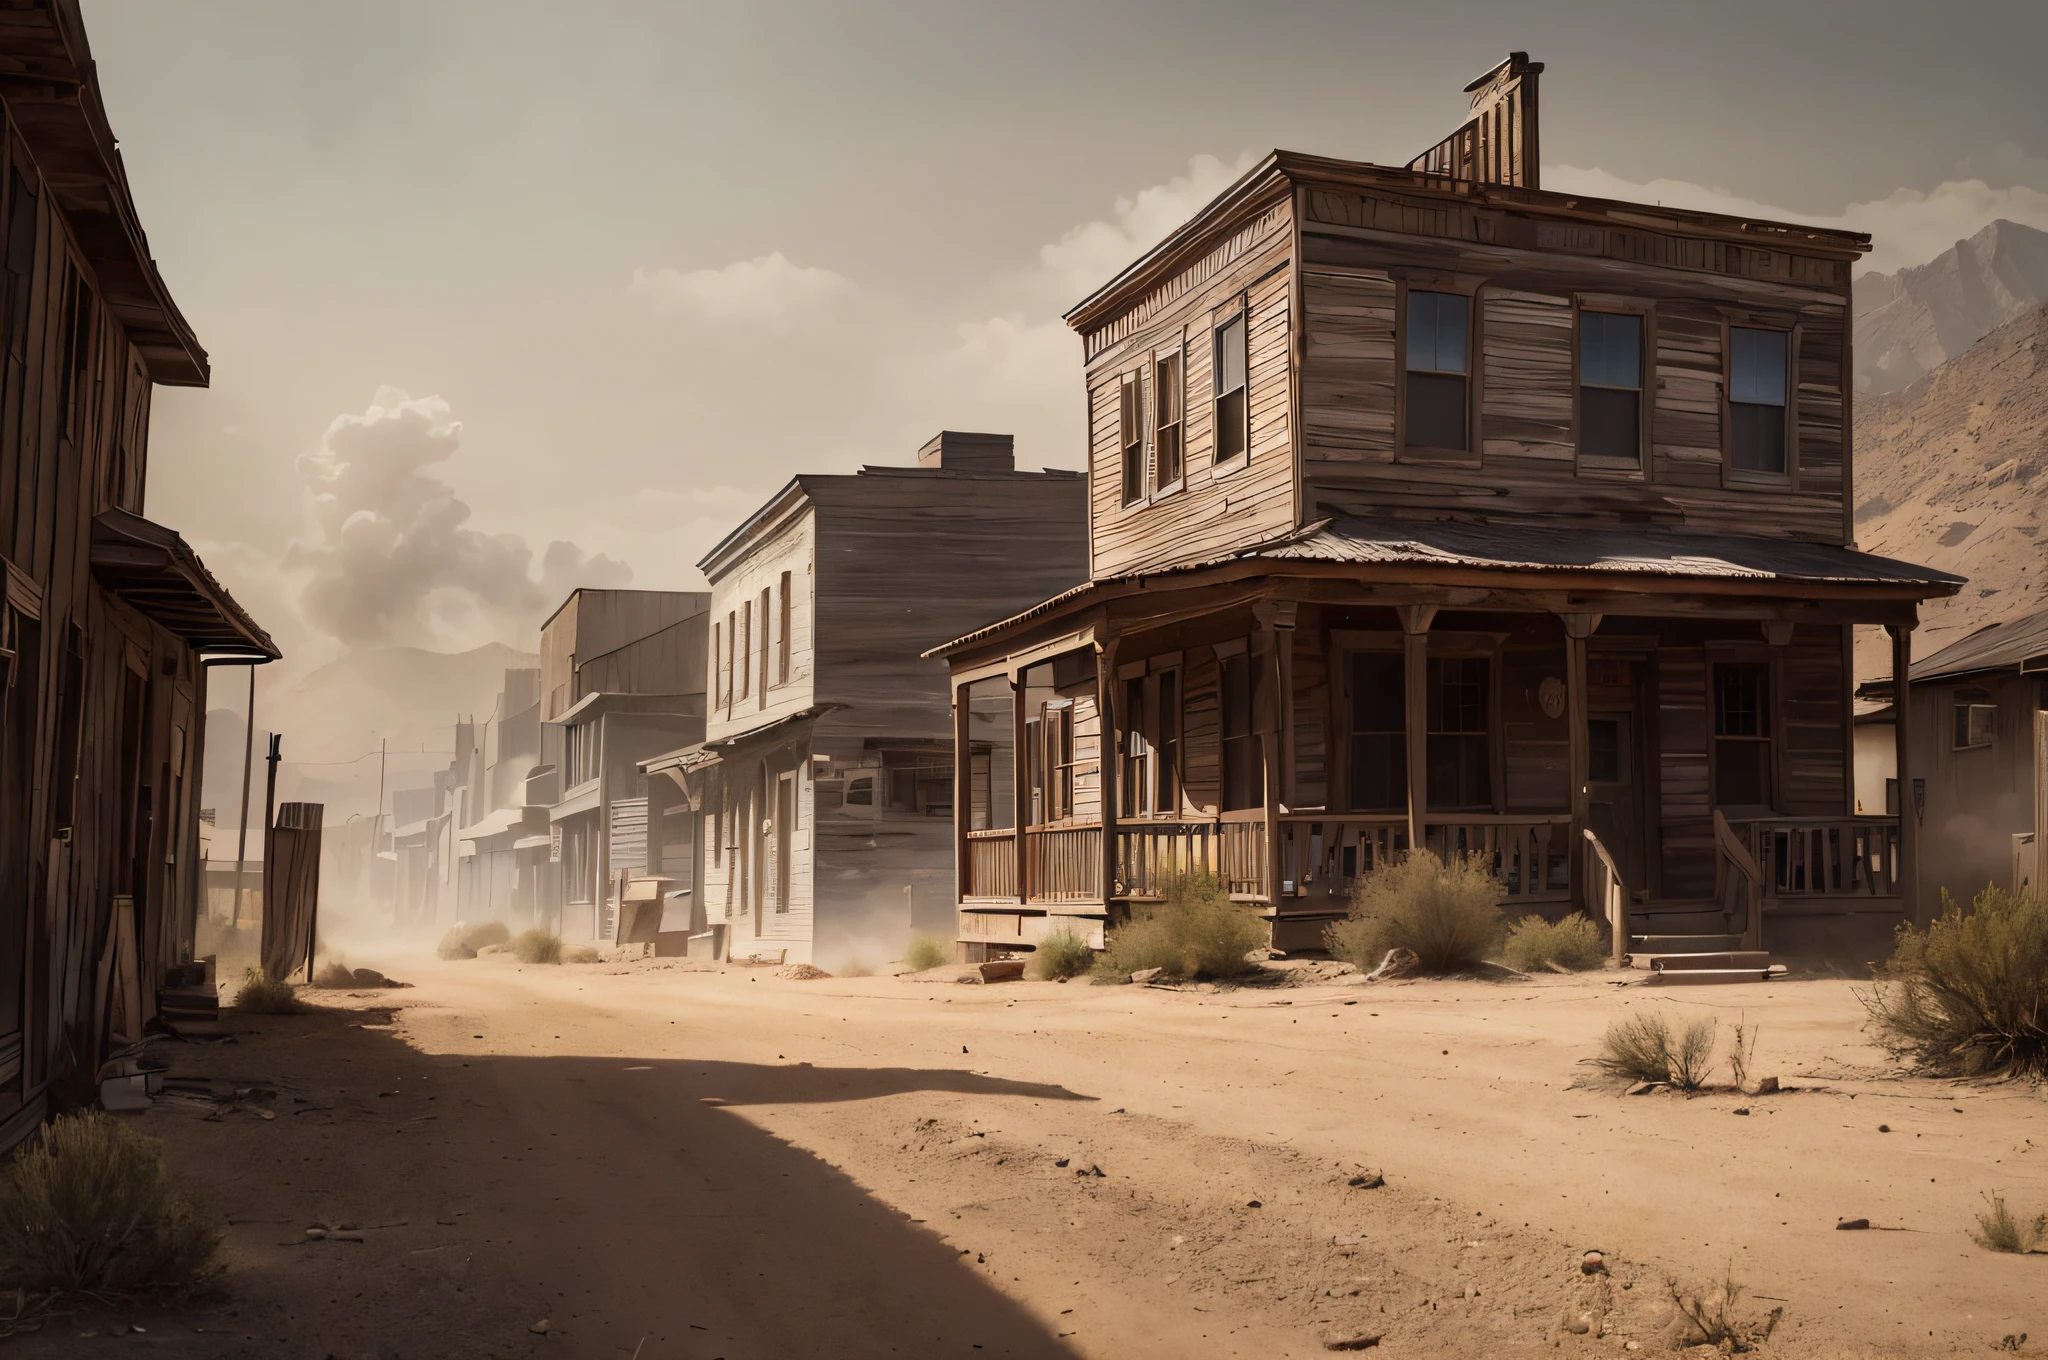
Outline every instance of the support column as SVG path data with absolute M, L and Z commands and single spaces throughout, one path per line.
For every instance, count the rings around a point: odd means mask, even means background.
M 1433 605 L 1404 605 L 1395 607 L 1404 635 L 1404 686 L 1408 788 L 1408 839 L 1411 850 L 1423 848 L 1426 844 L 1427 776 L 1427 635 L 1439 607 Z
M 1899 847 L 1896 880 L 1907 919 L 1924 925 L 1920 907 L 1917 848 L 1919 821 L 1912 776 L 1910 664 L 1913 624 L 1885 626 L 1892 642 L 1892 660 L 1896 771 L 1899 794 Z
M 1115 896 L 1118 864 L 1117 819 L 1120 802 L 1121 748 L 1117 719 L 1116 639 L 1098 644 L 1096 670 L 1099 737 L 1098 749 L 1101 857 L 1100 869 L 1102 898 L 1106 915 Z
M 1571 866 L 1572 900 L 1576 909 L 1591 912 L 1585 874 L 1584 833 L 1589 824 L 1589 741 L 1586 666 L 1587 638 L 1600 626 L 1601 614 L 1565 613 L 1559 615 L 1565 631 L 1567 671 L 1566 680 L 1571 811 L 1570 844 L 1567 863 Z M 1628 905 L 1625 897 L 1621 909 L 1625 913 Z
M 1026 675 L 1029 667 L 1018 667 L 1011 675 L 1013 694 L 1013 800 L 1014 848 L 1019 906 L 1030 900 L 1032 891 L 1025 831 L 1029 818 L 1030 787 L 1029 782 L 1030 759 L 1027 744 Z
M 968 686 L 953 683 L 953 756 L 955 769 L 953 808 L 955 863 L 956 934 L 958 930 L 959 905 L 967 896 L 970 887 L 968 837 L 971 822 L 973 758 L 970 741 L 970 703 Z

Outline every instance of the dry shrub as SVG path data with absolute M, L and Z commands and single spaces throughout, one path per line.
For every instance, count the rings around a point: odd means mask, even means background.
M 2027 1254 L 2048 1247 L 2048 1213 L 2038 1214 L 2030 1221 L 2017 1219 L 2002 1196 L 1986 1194 L 1989 1211 L 1977 1214 L 1978 1229 L 1970 1235 L 1979 1245 L 1989 1250 L 2018 1254 Z
M 532 964 L 560 964 L 563 960 L 563 946 L 559 934 L 537 927 L 528 930 L 509 941 L 509 950 L 522 962 Z
M 1922 932 L 1910 923 L 1900 926 L 1892 958 L 1879 969 L 1877 985 L 1863 998 L 1877 1041 L 1897 1058 L 1933 1075 L 2009 1075 L 2048 1077 L 2048 907 L 2037 895 L 2015 896 L 1993 885 L 1977 895 L 1968 914 L 1944 892 L 1941 915 Z
M 1211 875 L 1195 873 L 1172 877 L 1164 883 L 1160 903 L 1134 906 L 1132 919 L 1110 931 L 1106 948 L 1093 964 L 1096 973 L 1110 979 L 1126 978 L 1132 973 L 1157 967 L 1166 979 L 1210 979 L 1238 977 L 1257 968 L 1247 955 L 1267 944 L 1266 931 L 1248 910 L 1231 901 L 1221 882 Z
M 321 989 L 348 989 L 356 986 L 354 971 L 343 962 L 331 960 L 318 968 L 311 983 L 313 987 Z
M 939 967 L 953 961 L 954 951 L 950 944 L 928 933 L 914 932 L 910 937 L 902 960 L 910 970 L 920 972 Z
M 1074 977 L 1087 973 L 1094 964 L 1095 952 L 1088 942 L 1069 929 L 1059 929 L 1041 939 L 1026 968 L 1029 976 L 1041 980 L 1055 980 Z
M 506 944 L 511 938 L 509 927 L 499 920 L 473 924 L 458 922 L 441 938 L 436 950 L 438 956 L 444 959 L 462 959 L 474 957 L 486 946 Z
M 1604 1036 L 1601 1053 L 1591 1060 L 1592 1064 L 1615 1077 L 1631 1080 L 1667 1083 L 1689 1092 L 1701 1089 L 1711 1069 L 1718 1021 L 1708 1016 L 1688 1022 L 1681 1033 L 1674 1035 L 1670 1018 L 1663 1013 L 1641 1012 L 1611 1022 Z
M 1674 1281 L 1670 1285 L 1671 1299 L 1687 1325 L 1688 1343 L 1714 1346 L 1724 1354 L 1745 1352 L 1766 1344 L 1785 1312 L 1782 1305 L 1773 1309 L 1760 1324 L 1739 1320 L 1734 1311 L 1743 1287 L 1733 1280 L 1731 1267 L 1721 1283 L 1695 1293 L 1682 1291 Z
M 224 1225 L 209 1203 L 172 1180 L 163 1162 L 160 1143 L 101 1111 L 58 1117 L 17 1153 L 0 1176 L 0 1286 L 34 1292 L 59 1291 L 117 1295 L 186 1287 L 202 1282 L 216 1272 Z
M 1533 913 L 1509 926 L 1502 959 L 1511 967 L 1525 973 L 1553 964 L 1576 971 L 1598 968 L 1608 959 L 1609 944 L 1600 927 L 1584 914 L 1575 912 L 1555 924 Z
M 1412 851 L 1385 868 L 1359 878 L 1347 919 L 1328 928 L 1324 937 L 1330 953 L 1363 969 L 1377 964 L 1391 948 L 1406 948 L 1415 954 L 1421 972 L 1444 973 L 1477 967 L 1500 945 L 1506 922 L 1497 902 L 1506 890 L 1487 863 L 1478 856 L 1458 856 L 1447 861 L 1426 850 Z
M 265 970 L 258 967 L 249 967 L 245 972 L 244 980 L 233 1001 L 234 1008 L 245 1013 L 272 1014 L 296 1013 L 300 1008 L 295 987 L 290 982 L 272 976 Z
M 1754 1070 L 1754 1052 L 1761 1028 L 1747 1023 L 1746 1014 L 1739 1017 L 1734 1028 L 1733 1042 L 1729 1057 L 1731 1071 L 1735 1087 L 1740 1088 L 1745 1086 Z
M 601 961 L 601 955 L 599 949 L 592 945 L 580 945 L 561 950 L 561 962 L 569 964 L 593 964 Z

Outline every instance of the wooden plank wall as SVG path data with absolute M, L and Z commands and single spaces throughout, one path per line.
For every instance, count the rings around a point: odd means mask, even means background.
M 1663 896 L 1676 898 L 1709 896 L 1713 886 L 1713 833 L 1710 807 L 1708 677 L 1705 648 L 1666 646 L 1657 651 L 1657 712 L 1658 770 Z
M 1799 625 L 1777 666 L 1780 695 L 1777 705 L 1780 738 L 1779 749 L 1778 810 L 1789 816 L 1839 816 L 1848 806 L 1851 763 L 1843 697 L 1850 679 L 1844 673 L 1843 628 L 1831 625 Z

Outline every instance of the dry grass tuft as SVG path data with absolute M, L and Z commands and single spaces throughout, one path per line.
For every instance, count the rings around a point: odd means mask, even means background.
M 1976 1214 L 1978 1230 L 1971 1233 L 1972 1239 L 1987 1250 L 2016 1254 L 2028 1254 L 2048 1247 L 2048 1213 L 2038 1214 L 2030 1221 L 2023 1221 L 2013 1214 L 2003 1197 L 1995 1194 L 1986 1194 L 1989 1211 Z
M 1326 930 L 1325 941 L 1331 954 L 1366 970 L 1396 947 L 1414 952 L 1421 972 L 1442 973 L 1475 968 L 1500 946 L 1507 922 L 1497 903 L 1505 889 L 1488 864 L 1478 857 L 1459 856 L 1446 861 L 1426 850 L 1410 852 L 1387 867 L 1360 877 L 1347 919 Z
M 1687 1325 L 1688 1343 L 1713 1346 L 1725 1354 L 1746 1352 L 1766 1344 L 1783 1316 L 1783 1305 L 1774 1308 L 1760 1324 L 1739 1320 L 1734 1313 L 1743 1287 L 1733 1280 L 1732 1264 L 1721 1283 L 1696 1293 L 1683 1292 L 1674 1281 L 1669 1286 L 1672 1300 Z
M 601 951 L 593 945 L 580 945 L 562 949 L 561 962 L 568 964 L 593 964 L 601 961 Z
M 244 980 L 233 1001 L 234 1008 L 245 1013 L 262 1014 L 282 1014 L 295 1013 L 301 1009 L 293 984 L 271 976 L 261 968 L 251 967 L 246 970 Z
M 1063 929 L 1050 933 L 1041 940 L 1027 967 L 1028 976 L 1041 980 L 1055 980 L 1079 976 L 1088 972 L 1094 964 L 1095 952 L 1089 944 L 1071 930 Z
M 1140 970 L 1159 968 L 1163 977 L 1173 979 L 1211 979 L 1239 977 L 1258 968 L 1246 955 L 1266 944 L 1266 932 L 1248 910 L 1231 901 L 1222 884 L 1213 876 L 1198 873 L 1172 877 L 1163 886 L 1163 899 L 1159 903 L 1134 907 L 1131 919 L 1109 932 L 1106 949 L 1093 961 L 1094 972 L 1108 980 L 1121 980 Z
M 1729 1056 L 1729 1061 L 1734 1084 L 1739 1089 L 1745 1086 L 1754 1070 L 1754 1052 L 1761 1028 L 1747 1023 L 1746 1014 L 1739 1017 L 1734 1028 L 1733 1044 Z
M 1712 1068 L 1718 1021 L 1708 1016 L 1688 1022 L 1680 1033 L 1674 1034 L 1670 1018 L 1663 1013 L 1641 1012 L 1611 1022 L 1604 1036 L 1601 1053 L 1589 1061 L 1612 1076 L 1629 1080 L 1667 1083 L 1687 1091 L 1700 1090 Z
M 475 957 L 485 946 L 506 944 L 511 938 L 509 927 L 499 920 L 473 924 L 458 922 L 441 938 L 436 950 L 438 956 L 444 959 L 461 959 Z
M 160 1143 L 102 1112 L 57 1118 L 19 1151 L 0 1175 L 0 1285 L 23 1291 L 87 1292 L 103 1296 L 189 1288 L 216 1274 L 225 1225 L 206 1201 L 174 1182 L 163 1164 Z
M 1609 943 L 1598 926 L 1584 914 L 1574 912 L 1555 924 L 1532 914 L 1509 926 L 1502 959 L 1511 967 L 1525 973 L 1553 964 L 1576 972 L 1601 967 L 1608 959 Z
M 1877 1041 L 1896 1057 L 1923 1072 L 1938 1075 L 2013 1075 L 2048 1078 L 2048 906 L 2039 896 L 2015 896 L 1993 885 L 1977 895 L 1968 914 L 1944 892 L 1942 914 L 1923 932 L 1909 923 L 1900 927 L 1892 957 L 1880 970 L 1877 985 L 1862 997 Z
M 935 936 L 921 932 L 915 932 L 911 935 L 902 960 L 911 971 L 921 972 L 954 962 L 954 950 L 951 945 Z
M 560 964 L 563 960 L 563 946 L 559 934 L 537 927 L 528 930 L 510 940 L 507 947 L 522 962 L 532 964 Z

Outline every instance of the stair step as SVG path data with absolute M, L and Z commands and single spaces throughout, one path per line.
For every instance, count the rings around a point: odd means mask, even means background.
M 1768 951 L 1726 950 L 1710 952 L 1667 952 L 1663 953 L 1631 952 L 1629 966 L 1642 970 L 1691 970 L 1714 969 L 1733 970 L 1768 969 L 1771 961 Z
M 1629 938 L 1629 952 L 1676 954 L 1730 952 L 1742 949 L 1742 937 L 1738 934 L 1718 933 L 1714 934 L 1632 934 Z
M 1763 982 L 1781 979 L 1785 976 L 1785 965 L 1772 965 L 1766 968 L 1657 970 L 1650 973 L 1643 981 L 1643 985 L 1702 985 L 1728 983 Z

